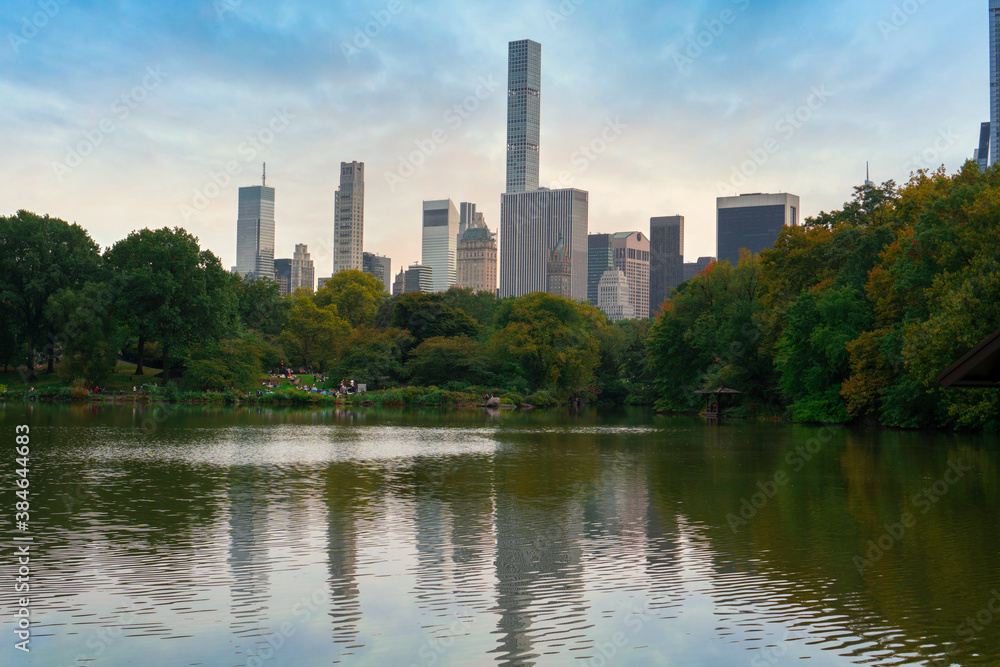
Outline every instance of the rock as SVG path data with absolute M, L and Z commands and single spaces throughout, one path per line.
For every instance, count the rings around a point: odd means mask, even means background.
M 490 397 L 486 402 L 485 406 L 488 408 L 496 408 L 500 407 L 501 403 L 501 399 L 497 397 Z

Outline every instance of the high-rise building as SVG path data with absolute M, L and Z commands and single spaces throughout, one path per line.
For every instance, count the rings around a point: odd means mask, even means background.
M 621 232 L 613 235 L 612 242 L 614 266 L 625 275 L 628 285 L 629 300 L 632 311 L 632 317 L 639 319 L 649 318 L 649 304 L 650 240 L 641 232 Z
M 296 244 L 290 268 L 290 291 L 293 292 L 298 289 L 306 289 L 311 292 L 314 290 L 315 276 L 314 262 L 311 260 L 307 245 L 303 244 Z
M 286 296 L 293 291 L 291 286 L 292 282 L 292 259 L 286 258 L 275 259 L 273 263 L 274 269 L 274 280 L 279 284 L 279 295 Z
M 501 195 L 501 246 L 499 292 L 501 297 L 516 297 L 535 292 L 545 292 L 547 288 L 547 264 L 550 250 L 557 242 L 561 233 L 571 264 L 571 299 L 585 301 L 587 296 L 589 194 L 585 191 L 574 189 L 549 190 L 544 188 L 536 191 Z
M 990 99 L 991 103 L 990 130 L 991 137 L 989 149 L 989 162 L 990 166 L 998 161 L 1000 154 L 1000 0 L 990 0 L 989 5 L 990 53 Z
M 689 263 L 685 263 L 683 269 L 683 279 L 685 282 L 695 277 L 713 263 L 717 261 L 715 257 L 699 257 L 696 262 Z
M 458 246 L 457 253 L 457 285 L 477 291 L 487 291 L 495 294 L 497 282 L 497 265 L 498 253 L 496 236 L 485 226 L 474 226 L 466 230 Z
M 262 184 L 261 186 L 240 187 L 238 197 L 237 246 L 237 271 L 242 277 L 274 278 L 275 212 L 275 189 Z
M 650 219 L 650 262 L 649 311 L 651 316 L 659 313 L 663 303 L 684 279 L 683 274 L 684 260 L 683 256 L 684 242 L 684 216 L 677 216 L 654 217 Z
M 991 122 L 983 122 L 981 125 L 979 148 L 974 151 L 974 159 L 978 164 L 982 171 L 986 171 L 989 165 L 990 149 Z
M 392 282 L 391 259 L 387 257 L 367 252 L 363 253 L 362 271 L 377 278 L 383 282 L 385 286 L 386 292 L 391 293 Z
M 326 286 L 332 279 L 332 277 L 321 277 L 323 278 L 318 278 L 317 283 L 317 290 L 319 290 Z
M 539 177 L 540 99 L 541 77 L 541 44 L 530 40 L 522 40 L 509 43 L 507 138 L 507 164 L 506 193 L 530 192 L 538 189 Z
M 569 299 L 572 291 L 571 261 L 565 247 L 563 237 L 560 232 L 557 243 L 550 251 L 547 266 L 547 293 Z
M 604 312 L 612 321 L 619 321 L 625 319 L 631 319 L 635 317 L 630 297 L 628 281 L 624 273 L 614 266 L 609 266 L 603 275 L 598 287 L 598 308 Z
M 457 239 L 458 243 L 460 243 L 466 231 L 476 227 L 485 227 L 485 222 L 483 214 L 476 211 L 477 205 L 473 203 L 464 202 L 459 205 L 460 218 L 459 221 L 459 231 Z
M 419 264 L 412 264 L 407 270 L 404 275 L 404 293 L 422 292 L 427 293 L 433 291 L 433 272 L 431 267 Z
M 362 270 L 364 211 L 364 162 L 341 162 L 340 185 L 335 195 L 334 236 L 334 252 L 333 274 L 349 269 Z
M 397 274 L 393 283 L 391 295 L 398 296 L 405 293 L 405 272 L 402 268 L 398 274 Z
M 593 306 L 597 307 L 598 286 L 602 277 L 612 263 L 612 235 L 605 233 L 594 233 L 588 235 L 588 261 L 587 284 L 587 300 Z
M 457 239 L 459 223 L 459 214 L 452 200 L 423 201 L 423 231 L 421 264 L 433 270 L 432 285 L 430 292 L 445 292 L 457 282 Z
M 717 202 L 717 254 L 719 261 L 728 261 L 734 266 L 738 263 L 740 251 L 744 249 L 756 254 L 773 246 L 784 226 L 797 226 L 800 203 L 798 196 L 785 193 L 779 194 L 766 194 L 756 193 L 730 197 L 718 197 Z

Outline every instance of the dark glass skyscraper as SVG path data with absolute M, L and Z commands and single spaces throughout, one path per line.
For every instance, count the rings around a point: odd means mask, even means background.
M 717 199 L 717 256 L 719 261 L 728 261 L 734 266 L 738 264 L 740 251 L 744 249 L 756 254 L 766 249 L 772 248 L 784 226 L 797 226 L 800 202 L 798 196 L 787 194 L 746 194 L 735 197 L 721 197 Z
M 530 192 L 538 189 L 539 177 L 540 102 L 541 66 L 541 44 L 530 40 L 522 40 L 509 43 L 506 193 Z
M 683 271 L 684 261 L 683 253 L 684 245 L 684 216 L 675 216 L 650 218 L 650 244 L 649 313 L 653 316 L 658 314 L 663 303 L 684 279 Z
M 605 233 L 588 234 L 588 262 L 587 285 L 587 299 L 590 304 L 597 307 L 598 299 L 598 286 L 603 275 L 613 263 L 612 248 L 612 235 Z
M 990 165 L 997 162 L 1000 145 L 1000 0 L 989 0 L 990 51 L 990 78 L 991 92 L 990 96 L 991 104 L 991 124 L 990 128 L 991 138 L 989 156 Z

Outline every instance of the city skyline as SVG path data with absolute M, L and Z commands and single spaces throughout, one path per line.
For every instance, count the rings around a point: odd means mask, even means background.
M 440 2 L 428 10 L 409 5 L 313 6 L 269 7 L 250 2 L 180 3 L 173 13 L 136 5 L 126 19 L 102 9 L 66 4 L 27 40 L 5 43 L 0 57 L 9 107 L 0 209 L 7 213 L 23 208 L 80 222 L 104 248 L 138 227 L 184 226 L 229 265 L 237 264 L 232 211 L 238 188 L 257 184 L 260 162 L 269 162 L 269 183 L 282 190 L 274 240 L 280 248 L 307 242 L 318 267 L 332 265 L 332 205 L 340 162 L 354 159 L 368 164 L 365 250 L 396 257 L 402 266 L 417 259 L 420 202 L 436 195 L 477 202 L 488 220 L 498 221 L 505 170 L 505 79 L 509 41 L 530 39 L 544 46 L 546 107 L 542 120 L 541 186 L 577 187 L 591 193 L 591 232 L 643 231 L 650 217 L 678 213 L 686 217 L 686 257 L 715 255 L 715 197 L 746 192 L 797 192 L 806 205 L 799 219 L 841 206 L 864 179 L 864 161 L 872 163 L 872 180 L 904 182 L 912 168 L 941 164 L 956 170 L 977 144 L 978 127 L 990 114 L 987 3 L 950 8 L 922 5 L 913 13 L 856 2 L 806 8 L 786 3 L 739 2 L 637 6 L 619 12 L 586 4 L 514 3 L 496 20 L 484 21 L 485 10 Z M 4 9 L 12 34 L 38 10 L 33 3 L 13 2 Z M 818 34 L 772 32 L 797 23 L 823 25 Z M 437 12 L 451 10 L 455 20 L 447 27 L 431 19 Z M 104 40 L 111 46 L 103 61 L 90 51 Z M 598 34 L 609 43 L 607 50 L 591 48 Z M 724 194 L 718 184 L 747 181 Z M 270 44 L 266 57 L 251 46 Z M 592 141 L 602 152 L 580 150 Z

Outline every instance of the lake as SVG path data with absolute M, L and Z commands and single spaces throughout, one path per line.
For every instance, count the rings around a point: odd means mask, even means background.
M 1000 443 L 998 437 L 731 422 L 713 425 L 696 418 L 661 417 L 643 409 L 517 412 L 257 409 L 239 407 L 0 404 L 4 448 L 5 556 L 3 665 L 311 666 L 316 665 L 719 665 L 981 665 L 1000 665 Z M 31 536 L 31 654 L 15 649 L 14 619 L 17 534 Z M 31 426 L 29 532 L 13 531 L 15 479 L 14 431 L 18 423 Z

